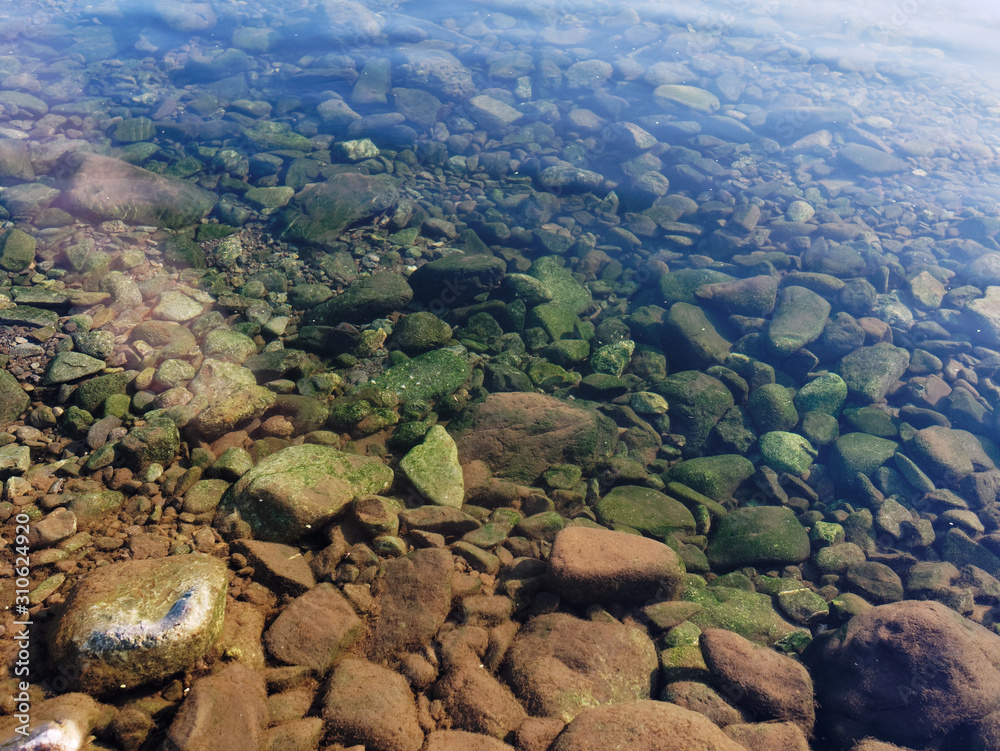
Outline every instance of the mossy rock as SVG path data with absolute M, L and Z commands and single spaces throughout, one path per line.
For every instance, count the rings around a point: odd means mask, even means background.
M 611 528 L 627 527 L 638 531 L 646 535 L 660 539 L 666 539 L 676 533 L 692 533 L 695 528 L 695 520 L 690 510 L 682 503 L 654 489 L 635 485 L 621 485 L 611 489 L 593 508 L 600 522 Z
M 216 523 L 229 537 L 248 533 L 256 539 L 277 542 L 293 542 L 311 531 L 319 531 L 357 496 L 384 492 L 393 482 L 393 471 L 377 460 L 343 452 L 328 446 L 312 444 L 303 444 L 285 448 L 265 458 L 240 478 L 225 495 L 216 515 Z
M 774 567 L 801 563 L 809 557 L 811 548 L 807 531 L 799 522 L 790 508 L 779 506 L 760 506 L 741 508 L 727 514 L 720 522 L 706 552 L 714 571 L 727 571 L 745 566 Z
M 453 393 L 469 379 L 471 368 L 466 359 L 451 349 L 440 349 L 424 353 L 402 363 L 391 367 L 373 380 L 372 387 L 393 393 L 403 401 L 417 400 L 426 401 L 440 399 Z
M 809 633 L 795 627 L 775 611 L 771 596 L 735 588 L 721 587 L 708 588 L 700 577 L 690 575 L 682 599 L 702 605 L 702 609 L 689 617 L 689 621 L 703 630 L 711 628 L 719 628 L 734 632 L 756 643 L 771 646 L 795 633 Z
M 667 481 L 680 483 L 716 501 L 722 502 L 731 498 L 738 487 L 755 473 L 754 465 L 746 457 L 735 454 L 724 454 L 710 457 L 699 457 L 678 463 L 667 472 L 664 478 Z

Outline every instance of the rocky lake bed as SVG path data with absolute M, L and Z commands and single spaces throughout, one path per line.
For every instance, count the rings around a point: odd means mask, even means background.
M 789 1 L 747 9 L 736 3 L 464 2 L 436 9 L 412 2 L 50 1 L 0 11 L 0 749 L 144 751 L 689 751 L 988 751 L 1000 749 L 1000 210 L 997 82 L 967 61 L 977 18 L 966 18 L 969 46 L 946 44 L 928 30 L 952 11 L 928 0 L 915 12 L 858 10 L 838 19 Z

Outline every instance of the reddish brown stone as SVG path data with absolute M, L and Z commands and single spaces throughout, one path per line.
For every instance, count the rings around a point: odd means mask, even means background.
M 563 612 L 537 616 L 527 623 L 515 639 L 508 653 L 504 675 L 516 694 L 532 714 L 558 718 L 568 722 L 586 707 L 599 704 L 623 702 L 649 698 L 658 670 L 658 660 L 654 646 L 644 631 L 618 623 L 580 620 Z
M 815 721 L 812 681 L 807 671 L 800 663 L 771 649 L 759 646 L 738 634 L 720 629 L 708 629 L 703 633 L 701 643 L 702 654 L 713 678 L 726 697 L 735 705 L 760 720 L 790 721 L 798 725 L 807 736 L 811 735 Z
M 345 598 L 332 584 L 322 583 L 290 603 L 282 612 L 268 630 L 265 636 L 265 642 L 271 654 L 286 664 L 309 666 L 322 675 L 364 634 L 364 625 Z
M 729 737 L 739 743 L 749 751 L 810 751 L 808 741 L 799 726 L 791 723 L 768 723 L 736 724 L 727 726 L 724 731 Z
M 269 718 L 264 681 L 260 675 L 239 663 L 232 663 L 215 674 L 196 681 L 167 732 L 165 747 L 187 751 L 246 751 L 259 748 Z
M 662 586 L 662 599 L 672 599 L 682 590 L 684 573 L 676 553 L 667 545 L 659 541 L 631 534 L 582 526 L 566 527 L 559 532 L 554 542 L 549 562 L 549 579 L 557 593 L 575 602 L 599 602 L 621 600 L 644 600 L 656 595 Z
M 360 658 L 348 657 L 333 670 L 324 700 L 323 717 L 330 737 L 346 745 L 363 744 L 370 751 L 420 751 L 424 738 L 417 717 L 415 699 L 404 678 L 393 671 Z
M 670 703 L 653 701 L 635 701 L 585 709 L 563 731 L 552 746 L 551 751 L 608 751 L 612 749 L 627 749 L 631 751 L 671 751 L 676 750 L 747 751 L 744 747 L 732 740 L 719 728 L 703 716 Z

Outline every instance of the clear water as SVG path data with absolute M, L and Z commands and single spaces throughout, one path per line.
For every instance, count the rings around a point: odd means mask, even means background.
M 94 293 L 98 283 L 67 249 L 88 236 L 113 253 L 134 245 L 162 264 L 177 231 L 199 243 L 209 270 L 173 263 L 185 282 L 216 297 L 236 291 L 263 301 L 266 309 L 237 319 L 245 333 L 297 347 L 308 321 L 291 288 L 313 283 L 339 290 L 366 272 L 386 268 L 407 274 L 451 248 L 469 248 L 470 229 L 516 272 L 545 253 L 560 252 L 594 298 L 584 315 L 596 324 L 632 315 L 640 305 L 669 305 L 659 281 L 666 270 L 711 269 L 734 277 L 803 271 L 867 281 L 880 297 L 864 314 L 910 353 L 929 339 L 949 381 L 972 380 L 978 364 L 1000 351 L 999 335 L 960 317 L 962 296 L 941 297 L 962 285 L 1000 283 L 1000 267 L 970 279 L 967 268 L 979 257 L 999 250 L 1000 73 L 995 51 L 1000 11 L 993 3 L 902 0 L 895 2 L 593 2 L 582 0 L 330 3 L 302 1 L 21 0 L 0 5 L 0 204 L 5 219 L 37 239 L 36 265 L 0 277 L 0 295 L 22 286 L 60 290 L 64 281 Z M 96 151 L 201 187 L 217 205 L 187 227 L 149 219 L 109 225 L 66 199 L 74 151 Z M 367 212 L 340 235 L 310 241 L 294 232 L 291 195 L 342 172 L 393 176 L 410 209 Z M 389 363 L 375 332 L 396 322 L 382 320 L 347 333 L 372 345 L 370 356 L 339 358 L 317 349 L 348 383 L 368 381 Z M 826 504 L 845 500 L 845 485 L 820 453 L 810 481 Z M 719 326 L 734 350 L 750 351 L 765 322 L 739 319 Z M 230 258 L 206 226 L 236 226 L 247 253 Z M 798 386 L 808 371 L 833 370 L 837 360 L 787 363 L 774 359 Z M 686 454 L 684 441 L 664 425 L 659 469 Z M 923 272 L 943 286 L 935 302 L 915 301 L 912 280 Z M 422 304 L 447 320 L 459 303 L 446 290 Z M 579 396 L 568 375 L 532 385 L 568 398 Z M 985 374 L 975 397 L 993 413 L 1000 391 Z M 259 187 L 293 189 L 275 206 L 247 191 Z M 134 347 L 110 364 L 137 369 L 148 353 Z M 669 371 L 704 367 L 667 350 Z M 30 371 L 33 351 L 2 345 Z M 471 337 L 468 346 L 489 358 L 499 354 Z M 33 387 L 44 378 L 39 366 L 20 379 Z M 946 509 L 913 503 L 930 519 Z M 895 551 L 899 541 L 882 536 L 882 552 Z M 266 329 L 267 320 L 281 318 L 286 329 Z M 991 416 L 982 432 L 997 439 Z M 817 247 L 849 249 L 826 257 Z M 838 624 L 815 622 L 814 634 Z

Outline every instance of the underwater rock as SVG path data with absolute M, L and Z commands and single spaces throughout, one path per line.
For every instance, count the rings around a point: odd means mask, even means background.
M 317 531 L 357 496 L 385 491 L 393 481 L 391 469 L 375 459 L 342 452 L 326 445 L 304 444 L 285 448 L 269 456 L 241 477 L 228 491 L 217 511 L 215 523 L 239 536 L 251 535 L 256 539 L 274 542 L 292 542 L 311 531 Z
M 83 690 L 97 694 L 134 688 L 186 669 L 207 652 L 221 633 L 228 580 L 225 565 L 217 559 L 198 553 L 156 560 L 124 561 L 96 569 L 79 581 L 67 599 L 64 613 L 56 622 L 49 647 L 52 658 L 76 673 L 75 683 Z
M 86 152 L 78 152 L 67 158 L 68 165 L 75 170 L 60 198 L 69 210 L 95 220 L 120 220 L 136 224 L 158 226 L 170 229 L 181 229 L 196 223 L 213 208 L 217 200 L 216 196 L 189 182 L 159 175 L 115 158 Z
M 820 708 L 818 715 L 819 728 L 835 741 L 848 747 L 854 739 L 867 736 L 902 745 L 923 747 L 928 742 L 946 741 L 969 727 L 975 727 L 1000 705 L 994 688 L 1000 680 L 1000 637 L 937 602 L 910 600 L 872 608 L 855 616 L 839 630 L 818 642 L 806 657 L 813 674 Z
M 489 394 L 484 401 L 468 406 L 449 426 L 458 446 L 460 463 L 464 464 L 473 459 L 482 459 L 495 474 L 532 482 L 546 469 L 555 464 L 576 463 L 586 473 L 592 472 L 598 461 L 609 457 L 617 441 L 617 427 L 610 419 L 598 413 L 543 394 L 510 392 Z
M 556 535 L 549 561 L 549 578 L 555 591 L 575 602 L 601 602 L 625 600 L 644 600 L 655 595 L 662 586 L 667 599 L 677 596 L 682 588 L 682 570 L 675 552 L 664 543 L 619 532 L 577 526 L 565 528 Z
M 531 714 L 558 718 L 568 722 L 590 707 L 650 698 L 658 662 L 654 645 L 644 631 L 617 622 L 583 621 L 564 612 L 534 616 L 518 633 L 507 655 L 504 669 L 506 680 Z

